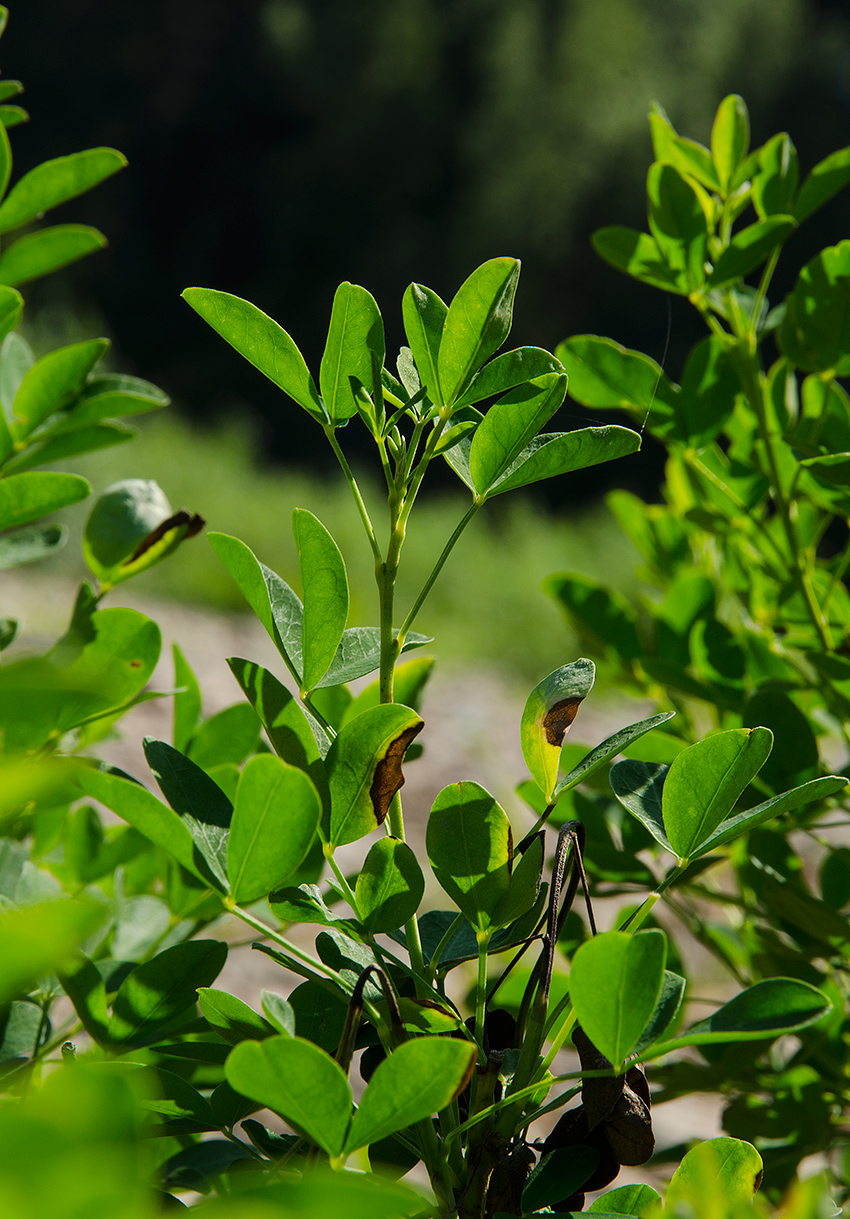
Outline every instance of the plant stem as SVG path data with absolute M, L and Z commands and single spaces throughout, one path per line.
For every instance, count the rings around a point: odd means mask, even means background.
M 261 933 L 263 937 L 269 938 L 285 951 L 281 955 L 289 955 L 301 968 L 295 971 L 303 976 L 303 968 L 309 969 L 316 976 L 338 982 L 338 975 L 319 961 L 299 949 L 267 924 L 256 918 L 243 908 L 235 904 L 229 907 L 230 912 Z
M 381 555 L 375 532 L 359 487 L 347 461 L 336 439 L 334 427 L 325 427 L 325 434 L 336 456 L 351 490 L 376 562 L 380 562 Z
M 399 631 L 398 641 L 403 644 L 405 638 L 457 541 L 478 510 L 481 506 L 481 502 L 475 499 L 449 538 L 426 581 L 413 606 L 407 615 Z

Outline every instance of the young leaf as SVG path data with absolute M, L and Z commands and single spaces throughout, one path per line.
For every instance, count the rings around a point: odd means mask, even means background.
M 405 291 L 402 303 L 403 322 L 408 343 L 422 384 L 426 387 L 430 401 L 441 406 L 444 401 L 440 387 L 438 364 L 440 345 L 448 308 L 439 296 L 425 286 L 413 283 Z
M 673 854 L 677 853 L 670 844 L 665 828 L 662 812 L 662 791 L 669 767 L 660 764 L 648 763 L 628 759 L 614 764 L 610 773 L 610 781 L 613 792 L 626 809 L 646 827 L 658 843 Z
M 598 1050 L 616 1066 L 622 1064 L 638 1043 L 657 1006 L 661 992 L 666 954 L 666 940 L 663 932 L 654 929 L 631 935 L 616 931 L 602 933 L 581 944 L 573 958 L 570 973 L 570 995 L 579 1023 Z
M 340 1157 L 349 1127 L 352 1099 L 347 1079 L 337 1063 L 314 1044 L 297 1037 L 279 1036 L 261 1042 L 244 1041 L 233 1050 L 225 1066 L 226 1078 L 234 1089 L 271 1109 L 304 1133 L 330 1156 Z
M 592 661 L 581 658 L 555 671 L 536 686 L 526 702 L 521 721 L 521 743 L 524 760 L 533 778 L 550 802 L 556 785 L 561 748 L 580 704 L 591 690 L 595 676 L 595 667 Z
M 232 1045 L 236 1045 L 247 1039 L 261 1040 L 274 1035 L 275 1029 L 244 1002 L 227 992 L 200 986 L 198 990 L 198 1002 L 202 1013 L 208 1022 L 225 1041 Z
M 331 801 L 330 842 L 336 847 L 361 838 L 383 824 L 393 798 L 404 782 L 402 763 L 406 749 L 425 724 L 413 710 L 398 704 L 384 704 L 365 711 L 341 729 L 328 752 L 326 763 Z
M 196 287 L 185 289 L 181 295 L 193 309 L 237 351 L 321 424 L 328 423 L 327 414 L 303 357 L 290 335 L 273 320 L 251 303 L 225 292 Z
M 398 839 L 386 837 L 375 842 L 367 855 L 356 881 L 355 896 L 360 917 L 370 933 L 387 933 L 400 927 L 416 914 L 424 892 L 424 878 L 415 855 L 409 846 Z
M 719 184 L 710 153 L 705 146 L 678 135 L 663 112 L 657 107 L 653 106 L 649 118 L 654 154 L 657 161 L 673 166 L 683 176 L 693 177 L 709 190 L 719 192 Z
M 102 147 L 88 150 L 44 162 L 22 177 L 13 187 L 0 206 L 0 233 L 15 228 L 34 219 L 47 210 L 83 193 L 127 165 L 126 158 L 114 149 Z
M 249 903 L 268 894 L 271 889 L 287 880 L 304 860 L 315 836 L 321 813 L 321 802 L 312 782 L 305 774 L 270 754 L 261 754 L 250 760 L 242 772 L 237 790 L 227 849 L 227 870 L 234 902 Z
M 290 1003 L 278 994 L 264 989 L 261 993 L 261 998 L 263 1010 L 268 1021 L 278 1033 L 292 1037 L 296 1036 L 295 1027 L 295 1013 Z
M 448 1038 L 422 1037 L 402 1044 L 378 1066 L 353 1117 L 343 1149 L 345 1155 L 415 1124 L 447 1106 L 466 1086 L 474 1067 L 476 1048 L 469 1042 Z
M 24 236 L 5 249 L 0 257 L 0 284 L 20 285 L 50 273 L 104 247 L 107 243 L 106 238 L 98 230 L 88 226 L 72 224 L 50 227 Z
M 302 649 L 303 663 L 302 690 L 312 691 L 327 671 L 336 653 L 344 632 L 349 606 L 349 590 L 344 560 L 331 535 L 313 514 L 304 509 L 296 508 L 293 513 L 293 531 L 300 562 L 304 602 Z
M 728 816 L 738 799 L 770 754 L 774 735 L 764 727 L 751 729 L 735 729 L 714 734 L 681 752 L 671 765 L 662 791 L 662 815 L 667 836 L 674 851 L 682 861 L 690 859 Z
M 645 719 L 620 730 L 605 740 L 586 755 L 556 786 L 553 794 L 555 798 L 587 779 L 609 760 L 623 751 L 650 731 L 673 717 L 677 713 L 670 711 Z
M 819 208 L 850 182 L 850 147 L 833 152 L 815 166 L 805 179 L 793 210 L 796 221 L 801 222 Z
M 748 153 L 750 135 L 748 111 L 744 99 L 735 93 L 724 98 L 717 110 L 711 134 L 712 158 L 722 192 L 727 193 L 738 168 Z
M 64 460 L 82 453 L 87 453 L 132 440 L 136 434 L 132 429 L 118 424 L 106 423 L 75 429 L 51 428 L 42 434 L 36 442 L 5 465 L 9 473 L 18 472 Z
M 761 219 L 778 214 L 794 216 L 798 223 L 800 218 L 795 215 L 794 201 L 799 180 L 799 163 L 795 147 L 788 134 L 783 132 L 772 137 L 758 153 L 759 168 L 753 179 L 752 195 L 754 206 Z
M 290 587 L 275 573 L 258 561 L 250 549 L 238 539 L 213 531 L 207 535 L 211 546 L 228 570 L 286 662 L 287 666 L 300 683 L 302 663 L 301 647 L 303 616 L 303 605 Z
M 743 991 L 708 1017 L 671 1040 L 653 1045 L 643 1059 L 657 1058 L 684 1046 L 755 1040 L 770 1040 L 782 1034 L 799 1030 L 819 1020 L 831 1010 L 832 1006 L 821 991 L 806 982 L 789 978 L 769 978 Z
M 86 480 L 75 475 L 50 472 L 28 472 L 9 476 L 0 481 L 0 529 L 6 529 L 27 523 L 85 498 L 90 493 L 90 486 Z
M 144 1042 L 153 1033 L 166 1027 L 196 1003 L 198 987 L 210 986 L 221 970 L 227 957 L 227 944 L 214 940 L 193 940 L 164 949 L 157 956 L 134 969 L 121 984 L 115 999 L 109 1027 L 110 1040 L 115 1044 Z
M 560 359 L 543 349 L 534 347 L 523 347 L 499 355 L 484 366 L 476 375 L 466 391 L 457 401 L 454 414 L 463 408 L 549 374 L 563 372 Z
M 493 797 L 477 783 L 466 781 L 448 786 L 441 791 L 433 804 L 426 832 L 426 842 L 429 860 L 439 883 L 477 930 L 487 931 L 510 887 L 513 858 L 513 848 L 511 828 L 507 816 Z
M 64 406 L 71 397 L 78 392 L 92 368 L 101 358 L 109 346 L 108 339 L 97 339 L 70 345 L 49 353 L 37 361 L 25 374 L 15 396 L 13 407 L 16 418 L 22 421 L 25 435 L 54 412 Z
M 509 391 L 491 407 L 476 430 L 472 440 L 469 462 L 473 483 L 479 495 L 485 495 L 497 480 L 511 465 L 528 442 L 532 440 L 562 404 L 566 393 L 567 379 L 563 374 L 551 373 Z
M 630 429 L 616 426 L 582 428 L 568 433 L 544 433 L 534 438 L 490 490 L 489 497 L 540 481 L 621 457 L 637 451 L 641 444 L 641 436 Z
M 145 756 L 161 790 L 169 804 L 189 828 L 201 854 L 218 880 L 222 892 L 228 888 L 226 864 L 228 834 L 233 810 L 231 803 L 218 786 L 202 769 L 180 752 L 163 742 L 147 737 L 144 741 Z
M 474 375 L 490 356 L 494 354 L 507 338 L 511 326 L 513 303 L 519 276 L 520 262 L 511 258 L 496 258 L 484 263 L 468 277 L 453 299 L 445 319 L 438 357 L 438 374 L 444 402 L 451 404 L 465 391 Z
M 357 413 L 357 401 L 352 388 L 352 378 L 356 378 L 371 393 L 376 394 L 381 384 L 374 385 L 373 366 L 379 370 L 384 366 L 385 346 L 383 322 L 376 301 L 366 289 L 345 281 L 336 289 L 326 344 L 320 368 L 320 386 L 324 405 L 332 424 L 336 426 Z M 382 401 L 382 396 L 375 401 L 378 406 Z

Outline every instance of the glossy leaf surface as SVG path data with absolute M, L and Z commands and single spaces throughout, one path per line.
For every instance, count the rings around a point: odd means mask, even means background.
M 137 1042 L 145 1040 L 154 1032 L 167 1026 L 196 1002 L 198 987 L 209 986 L 218 975 L 227 957 L 227 945 L 217 940 L 194 940 L 165 949 L 152 959 L 138 966 L 122 983 L 115 998 L 109 1031 L 113 1043 Z
M 424 892 L 424 878 L 415 854 L 407 844 L 397 839 L 386 837 L 372 844 L 356 880 L 355 895 L 359 914 L 368 930 L 373 934 L 392 931 L 406 923 L 417 911 Z
M 570 995 L 579 1023 L 598 1050 L 615 1065 L 621 1064 L 637 1045 L 657 1006 L 661 992 L 666 954 L 666 940 L 662 931 L 650 930 L 631 935 L 617 931 L 601 933 L 580 945 L 573 958 L 570 974 Z
M 465 391 L 474 375 L 505 341 L 510 330 L 514 298 L 519 276 L 519 262 L 511 258 L 494 258 L 478 267 L 461 286 L 452 301 L 445 319 L 437 360 L 440 385 L 444 401 L 451 404 Z
M 313 690 L 329 668 L 342 638 L 348 614 L 349 600 L 348 580 L 342 555 L 330 534 L 316 517 L 306 510 L 296 508 L 293 514 L 293 531 L 298 552 L 303 586 L 302 684 L 305 691 Z
M 23 176 L 11 189 L 0 207 L 0 232 L 15 228 L 34 219 L 42 213 L 84 192 L 127 165 L 126 158 L 114 149 L 99 147 L 44 162 Z
M 357 403 L 350 378 L 356 378 L 370 393 L 374 393 L 376 377 L 384 363 L 385 349 L 383 322 L 376 302 L 367 290 L 347 281 L 339 285 L 335 293 L 327 341 L 320 368 L 320 386 L 325 408 L 333 424 L 338 425 L 357 413 Z
M 494 798 L 477 783 L 466 781 L 443 788 L 432 806 L 426 833 L 428 856 L 437 880 L 475 928 L 487 932 L 510 885 L 513 857 L 512 832 L 507 816 Z

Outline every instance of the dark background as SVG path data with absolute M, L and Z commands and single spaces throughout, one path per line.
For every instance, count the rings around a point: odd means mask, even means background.
M 185 285 L 214 286 L 252 300 L 291 332 L 315 370 L 320 360 L 334 287 L 345 278 L 369 287 L 384 311 L 389 353 L 402 344 L 399 297 L 411 279 L 426 283 L 448 299 L 478 262 L 505 253 L 524 260 L 511 344 L 553 346 L 570 333 L 604 333 L 662 359 L 674 379 L 701 326 L 684 303 L 632 282 L 601 263 L 588 245 L 591 231 L 610 222 L 645 227 L 643 181 L 651 156 L 646 115 L 650 100 L 661 102 L 681 132 L 707 142 L 715 106 L 728 91 L 742 92 L 750 106 L 754 144 L 785 128 L 796 142 L 804 171 L 829 152 L 850 142 L 850 5 L 844 0 L 154 0 L 139 6 L 106 0 L 14 0 L 2 48 L 3 75 L 22 78 L 32 122 L 11 132 L 17 176 L 46 158 L 105 143 L 128 155 L 129 170 L 54 213 L 57 220 L 93 222 L 110 237 L 108 250 L 25 291 L 36 313 L 57 301 L 105 318 L 124 367 L 163 385 L 183 411 L 206 421 L 237 410 L 258 423 L 268 457 L 318 468 L 325 458 L 314 423 L 285 406 L 278 391 L 232 352 L 178 297 Z M 792 239 L 785 281 L 779 273 L 774 298 L 789 288 L 797 267 L 821 247 L 848 235 L 846 196 L 840 196 Z M 660 466 L 645 454 L 640 467 L 617 463 L 618 482 L 631 477 L 648 492 Z M 574 497 L 599 489 L 592 470 L 570 485 Z M 570 403 L 554 426 L 577 426 L 582 410 Z

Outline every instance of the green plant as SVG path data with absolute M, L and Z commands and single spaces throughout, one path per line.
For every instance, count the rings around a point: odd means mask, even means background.
M 316 516 L 296 508 L 292 524 L 301 567 L 302 598 L 237 539 L 217 532 L 209 540 L 274 642 L 297 693 L 250 659 L 228 661 L 246 700 L 204 720 L 198 682 L 176 647 L 173 742 L 146 739 L 145 754 L 164 800 L 115 768 L 66 755 L 92 747 L 121 711 L 141 698 L 160 649 L 157 625 L 134 611 L 98 608 L 105 591 L 163 554 L 199 524 L 141 481 L 112 488 L 92 513 L 83 548 L 100 588 L 82 587 L 68 632 L 48 656 L 0 668 L 0 704 L 7 774 L 23 774 L 4 791 L 0 926 L 4 1131 L 15 1154 L 0 1175 L 0 1198 L 26 1214 L 21 1181 L 33 1164 L 32 1146 L 49 1145 L 33 1212 L 149 1214 L 148 1182 L 169 1199 L 186 1188 L 233 1198 L 233 1214 L 289 1213 L 490 1217 L 582 1209 L 586 1195 L 653 1153 L 649 1094 L 642 1066 L 686 1046 L 744 1048 L 834 1020 L 830 997 L 806 979 L 773 975 L 747 987 L 708 1018 L 679 1029 L 686 982 L 651 915 L 658 901 L 702 871 L 718 846 L 786 811 L 823 803 L 846 787 L 844 776 L 810 776 L 754 805 L 746 795 L 772 757 L 769 727 L 729 727 L 678 752 L 662 790 L 656 767 L 620 794 L 634 815 L 613 835 L 570 815 L 580 786 L 598 783 L 611 760 L 672 718 L 669 710 L 630 725 L 578 756 L 563 741 L 594 681 L 595 665 L 583 658 L 559 667 L 531 691 L 519 729 L 530 777 L 521 790 L 537 819 L 515 848 L 508 815 L 481 785 L 463 780 L 436 796 L 426 832 L 429 866 L 454 908 L 420 913 L 425 876 L 406 838 L 400 790 L 424 725 L 418 710 L 432 660 L 402 656 L 432 641 L 411 629 L 458 536 L 492 496 L 636 450 L 640 436 L 621 426 L 544 433 L 568 388 L 561 361 L 536 347 L 496 355 L 508 335 L 519 264 L 499 257 L 476 269 L 447 307 L 430 289 L 412 284 L 402 302 L 407 341 L 393 373 L 386 368 L 382 316 L 366 290 L 343 283 L 335 299 L 318 389 L 290 336 L 251 304 L 216 290 L 186 290 L 194 309 L 317 421 L 340 462 L 374 559 L 379 623 L 350 628 L 346 562 Z M 429 465 L 446 459 L 473 498 L 399 625 L 395 583 L 411 512 Z M 689 1213 L 697 1195 L 722 1219 L 749 1205 L 762 1162 L 750 1144 L 732 1139 L 693 1150 L 672 1178 L 666 1213 Z M 225 942 L 202 933 L 229 914 L 257 933 L 256 947 L 302 981 L 286 995 L 264 992 L 261 1014 L 215 984 L 229 952 Z M 373 438 L 388 490 L 383 547 L 342 449 L 338 432 L 357 415 Z M 628 890 L 650 894 L 614 931 L 596 934 L 590 895 L 599 872 Z M 596 1204 L 639 1216 L 658 1208 L 654 1191 L 626 1186 Z M 338 849 L 373 838 L 355 875 L 344 874 Z M 814 1217 L 820 1198 L 803 1189 L 788 1204 L 794 1219 Z M 529 1128 L 581 1095 L 542 1143 Z M 421 1161 L 432 1195 L 393 1182 Z M 31 768 L 46 758 L 56 762 L 51 790 L 34 788 Z M 294 1130 L 281 1136 L 250 1115 L 268 1106 Z M 296 921 L 318 929 L 312 949 L 297 945 L 286 931 Z M 356 1052 L 367 1087 L 355 1108 L 348 1078 Z M 581 1060 L 576 1070 L 555 1063 L 569 1036 Z M 568 994 L 555 973 L 558 953 L 570 960 Z M 126 825 L 106 824 L 91 799 L 117 812 Z M 571 909 L 583 886 L 589 929 Z M 475 973 L 467 1017 L 463 981 L 468 962 Z M 549 872 L 546 825 L 559 826 Z M 64 1022 L 56 1000 L 64 992 L 74 1011 Z M 378 674 L 356 693 L 349 683 Z
M 850 276 L 850 241 L 831 246 L 806 263 L 784 301 L 769 301 L 776 266 L 799 225 L 850 180 L 850 148 L 829 155 L 800 182 L 797 153 L 784 132 L 750 152 L 747 112 L 741 97 L 731 96 L 718 109 L 709 149 L 679 136 L 659 110 L 649 115 L 656 159 L 647 178 L 649 233 L 604 228 L 593 237 L 595 248 L 614 266 L 653 286 L 688 298 L 710 332 L 688 355 L 679 386 L 649 357 L 594 335 L 573 336 L 558 347 L 574 399 L 591 407 L 625 409 L 668 449 L 661 504 L 645 504 L 624 490 L 609 496 L 611 510 L 641 553 L 647 592 L 635 608 L 594 580 L 563 572 L 547 584 L 590 649 L 620 686 L 676 708 L 678 714 L 648 762 L 618 762 L 611 774 L 614 791 L 663 840 L 639 793 L 668 792 L 680 751 L 709 731 L 772 730 L 775 750 L 742 797 L 741 809 L 774 799 L 790 784 L 817 782 L 841 752 L 844 775 L 850 732 L 848 545 L 850 401 L 841 382 L 850 372 L 846 301 Z M 667 1096 L 709 1085 L 723 1072 L 727 1131 L 754 1139 L 766 1159 L 766 1186 L 777 1195 L 806 1155 L 846 1149 L 847 1080 L 848 854 L 841 835 L 848 820 L 815 802 L 751 832 L 686 875 L 670 904 L 683 924 L 744 985 L 785 972 L 820 986 L 833 997 L 833 1014 L 779 1054 L 710 1056 L 706 1064 L 669 1064 L 658 1073 Z M 573 815 L 609 821 L 614 811 L 602 793 L 587 793 Z

